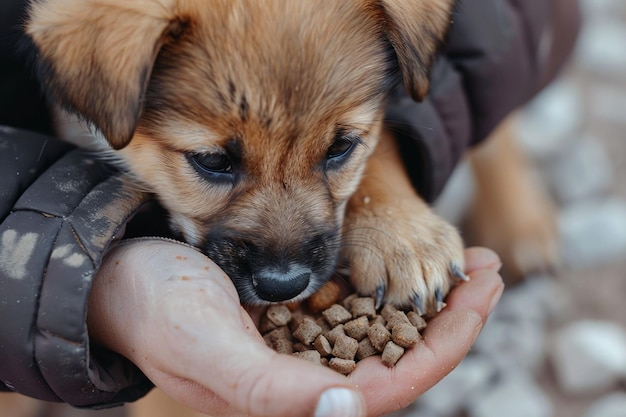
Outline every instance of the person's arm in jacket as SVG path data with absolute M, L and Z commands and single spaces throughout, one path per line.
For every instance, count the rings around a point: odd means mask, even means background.
M 96 352 L 90 347 L 86 322 L 87 306 L 92 279 L 110 242 L 146 197 L 142 194 L 131 192 L 112 171 L 76 150 L 52 138 L 7 127 L 0 127 L 0 232 L 0 371 L 0 390 L 17 391 L 35 398 L 51 401 L 64 401 L 74 405 L 94 407 L 121 403 L 141 397 L 152 385 L 129 361 L 110 352 Z

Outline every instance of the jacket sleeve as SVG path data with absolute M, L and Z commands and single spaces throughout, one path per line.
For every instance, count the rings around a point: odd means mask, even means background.
M 16 391 L 35 398 L 50 401 L 64 401 L 74 406 L 95 408 L 115 405 L 136 399 L 146 393 L 152 386 L 145 376 L 127 360 L 111 352 L 100 350 L 90 345 L 86 324 L 87 303 L 92 279 L 108 246 L 130 218 L 148 197 L 124 182 L 123 177 L 78 151 L 47 137 L 0 127 L 0 171 L 3 177 L 0 187 L 0 297 L 0 390 Z
M 569 0 L 474 0 L 459 3 L 450 31 L 447 46 L 437 59 L 431 73 L 431 82 L 429 96 L 421 103 L 413 102 L 402 89 L 393 94 L 385 119 L 397 135 L 409 173 L 420 195 L 428 201 L 436 199 L 449 177 L 468 147 L 482 142 L 508 114 L 528 101 L 556 76 L 573 49 L 580 25 L 580 16 L 577 2 Z

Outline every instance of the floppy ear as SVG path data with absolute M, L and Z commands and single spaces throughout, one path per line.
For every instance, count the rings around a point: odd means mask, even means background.
M 456 0 L 382 0 L 377 2 L 380 10 L 384 30 L 395 51 L 401 71 L 404 86 L 415 100 L 422 100 L 428 92 L 430 71 L 436 54 L 444 40 L 451 22 L 452 13 L 455 6 Z
M 31 3 L 25 31 L 37 48 L 36 65 L 38 73 L 45 90 L 71 111 L 78 113 L 101 130 L 113 148 L 120 149 L 127 145 L 131 139 L 142 111 L 142 102 L 156 57 L 162 45 L 170 39 L 179 35 L 186 23 L 174 15 L 175 0 L 48 0 Z

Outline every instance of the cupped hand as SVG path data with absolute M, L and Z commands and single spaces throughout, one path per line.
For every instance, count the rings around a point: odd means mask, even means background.
M 466 250 L 467 272 L 473 280 L 456 287 L 448 297 L 448 307 L 429 322 L 422 342 L 406 353 L 393 369 L 386 368 L 377 357 L 363 360 L 348 378 L 326 368 L 286 355 L 279 355 L 266 346 L 249 314 L 240 305 L 236 291 L 229 278 L 211 261 L 193 248 L 170 241 L 142 239 L 119 244 L 108 253 L 94 281 L 89 306 L 89 332 L 94 341 L 129 358 L 164 392 L 182 404 L 213 416 L 331 417 L 376 416 L 404 407 L 450 372 L 466 354 L 500 295 L 503 283 L 497 273 L 500 261 L 492 252 L 482 249 Z

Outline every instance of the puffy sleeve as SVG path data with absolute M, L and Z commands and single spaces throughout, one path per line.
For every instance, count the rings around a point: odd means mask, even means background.
M 430 93 L 422 103 L 413 102 L 402 89 L 394 92 L 385 120 L 398 137 L 408 171 L 419 193 L 428 201 L 436 199 L 452 172 L 467 149 L 485 139 L 508 114 L 528 101 L 555 77 L 568 58 L 574 46 L 581 23 L 577 2 L 569 0 L 474 0 L 470 2 L 460 2 L 454 16 L 446 47 L 439 56 L 431 72 Z
M 9 390 L 47 401 L 63 401 L 77 407 L 97 408 L 111 406 L 137 399 L 153 386 L 137 368 L 121 356 L 90 345 L 86 324 L 87 306 L 92 279 L 108 246 L 123 229 L 127 222 L 148 198 L 128 185 L 120 174 L 88 157 L 82 153 L 48 137 L 8 128 L 0 128 L 0 267 L 0 390 Z

